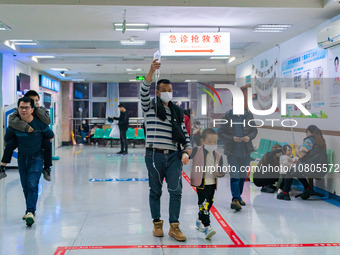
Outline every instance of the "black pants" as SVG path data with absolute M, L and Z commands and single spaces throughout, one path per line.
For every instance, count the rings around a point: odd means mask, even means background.
M 43 138 L 42 144 L 44 160 L 44 167 L 47 168 L 52 166 L 52 144 L 50 140 L 46 138 Z M 18 146 L 18 144 L 17 139 L 12 139 L 6 144 L 3 156 L 1 162 L 6 163 L 10 163 L 12 158 L 13 152 Z
M 197 188 L 198 201 L 199 209 L 198 217 L 202 222 L 205 227 L 210 225 L 210 210 L 213 204 L 213 200 L 216 187 L 216 183 L 212 185 L 205 185 L 204 189 L 201 189 Z
M 298 178 L 298 179 L 303 185 L 305 190 L 309 188 L 310 188 L 310 186 L 307 178 L 306 177 L 302 177 L 301 174 L 292 172 L 287 172 L 286 177 L 284 180 L 284 183 L 283 192 L 287 192 L 288 193 L 291 187 L 293 180 L 294 177 Z
M 121 148 L 121 152 L 127 152 L 128 150 L 128 143 L 126 135 L 127 130 L 120 130 L 120 140 Z

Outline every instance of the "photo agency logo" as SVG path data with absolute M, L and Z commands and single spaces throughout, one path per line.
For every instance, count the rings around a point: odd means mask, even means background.
M 221 105 L 222 106 L 223 106 L 221 98 L 217 91 L 211 86 L 203 83 L 198 83 L 210 89 L 217 97 L 218 98 Z M 211 92 L 204 88 L 200 88 L 200 87 L 198 88 L 205 92 L 211 97 L 214 102 L 215 106 L 217 103 L 216 101 L 215 98 Z
M 280 91 L 281 97 L 280 95 L 281 116 L 287 116 L 287 105 L 292 105 L 296 108 L 300 110 L 305 116 L 310 116 L 312 115 L 306 108 L 303 104 L 309 102 L 311 98 L 311 94 L 308 89 L 300 88 L 286 87 L 288 88 L 281 88 Z M 247 87 L 247 100 L 248 110 L 255 115 L 261 116 L 265 116 L 270 115 L 274 113 L 278 107 L 278 87 L 273 88 L 272 93 L 272 104 L 269 109 L 261 110 L 255 108 L 254 103 L 252 98 L 253 94 L 253 91 L 251 87 Z M 279 121 L 282 127 L 296 127 L 299 123 L 294 119 L 283 119 L 285 120 L 277 119 L 250 119 L 247 124 L 245 120 L 240 123 L 233 123 L 232 120 L 229 120 L 231 126 L 238 124 L 243 124 L 244 128 L 247 125 L 253 127 L 261 127 L 265 125 L 265 122 L 269 122 L 273 128 Z M 232 104 L 232 110 L 234 115 L 244 115 L 244 103 L 245 101 L 244 94 L 240 88 L 233 85 L 225 85 L 226 89 L 230 90 L 233 99 Z M 215 127 L 218 125 L 228 124 L 228 120 L 224 119 L 213 119 L 213 126 Z M 304 95 L 304 97 L 294 98 L 289 98 L 289 94 L 299 94 Z

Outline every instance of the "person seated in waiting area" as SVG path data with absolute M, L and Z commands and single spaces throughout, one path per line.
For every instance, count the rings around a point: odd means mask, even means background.
M 81 136 L 81 144 L 79 145 L 84 145 L 84 141 L 86 140 L 86 137 L 89 133 L 89 125 L 87 124 L 87 120 L 83 119 L 82 123 L 79 127 L 79 132 Z
M 303 143 L 299 148 L 298 145 L 294 145 L 294 149 L 297 151 L 299 159 L 297 163 L 295 168 L 291 168 L 287 173 L 285 184 L 283 188 L 283 192 L 277 195 L 277 199 L 286 200 L 290 200 L 289 191 L 291 187 L 292 183 L 294 177 L 298 178 L 304 187 L 304 191 L 301 196 L 302 199 L 307 199 L 312 195 L 312 190 L 308 182 L 308 178 L 319 178 L 323 177 L 328 171 L 328 164 L 326 150 L 326 144 L 321 131 L 318 127 L 314 125 L 310 125 L 306 130 L 306 138 L 304 138 Z
M 90 130 L 90 137 L 89 137 L 91 144 L 93 141 L 93 137 L 95 133 L 95 130 L 98 129 L 98 125 L 96 123 Z
M 278 193 L 281 193 L 285 184 L 286 180 L 286 174 L 290 168 L 294 167 L 298 160 L 298 157 L 292 158 L 292 147 L 289 145 L 284 145 L 282 149 L 282 154 L 280 158 L 280 168 L 281 166 L 280 173 L 281 181 Z
M 253 176 L 254 180 L 254 184 L 259 187 L 262 187 L 261 192 L 269 193 L 273 193 L 276 191 L 276 187 L 274 185 L 279 179 L 279 175 L 280 175 L 279 171 L 270 170 L 276 168 L 276 170 L 278 170 L 280 166 L 280 158 L 282 151 L 282 146 L 278 144 L 276 144 L 272 147 L 271 151 L 266 153 L 261 159 L 258 165 L 257 170 L 258 171 L 255 171 Z M 264 167 L 267 167 L 267 172 Z

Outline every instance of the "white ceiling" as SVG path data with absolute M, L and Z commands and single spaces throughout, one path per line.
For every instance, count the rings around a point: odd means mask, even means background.
M 125 82 L 147 72 L 154 52 L 158 49 L 159 32 L 214 32 L 218 31 L 231 33 L 231 55 L 236 57 L 236 61 L 226 65 L 225 60 L 211 60 L 207 57 L 193 58 L 162 58 L 162 77 L 181 82 L 187 79 L 195 79 L 203 82 L 214 81 L 234 81 L 235 66 L 305 31 L 322 23 L 340 13 L 340 6 L 338 1 L 328 0 L 223 0 L 168 1 L 160 0 L 123 1 L 97 0 L 9 0 L 5 1 L 0 0 L 0 21 L 11 27 L 11 31 L 0 31 L 0 53 L 15 53 L 17 60 L 29 65 L 38 70 L 49 74 L 61 80 L 70 80 L 76 78 L 84 78 L 90 81 L 108 81 Z M 150 30 L 142 32 L 123 32 L 113 30 L 113 22 L 122 22 L 125 9 L 127 22 L 141 22 L 150 24 Z M 292 24 L 293 27 L 282 33 L 251 33 L 252 28 L 258 24 Z M 39 42 L 38 46 L 26 48 L 22 47 L 16 52 L 4 45 L 3 41 L 13 39 L 33 39 Z M 148 41 L 145 46 L 121 46 L 119 40 L 128 39 L 132 36 Z M 54 55 L 56 59 L 45 59 L 36 64 L 29 57 L 35 55 Z M 52 67 L 61 67 L 70 68 L 64 79 L 59 73 L 48 69 Z M 143 72 L 128 74 L 125 68 L 143 68 Z M 215 72 L 205 73 L 199 72 L 199 68 L 217 68 Z

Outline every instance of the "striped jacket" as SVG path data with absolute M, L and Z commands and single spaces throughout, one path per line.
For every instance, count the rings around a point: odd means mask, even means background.
M 154 148 L 172 150 L 177 151 L 177 142 L 172 140 L 172 134 L 171 113 L 170 108 L 165 106 L 166 112 L 166 120 L 164 121 L 160 120 L 155 114 L 155 110 L 152 104 L 150 97 L 150 89 L 151 83 L 147 83 L 145 80 L 141 84 L 141 89 L 140 91 L 142 108 L 144 112 L 145 121 L 146 137 L 146 148 Z M 181 125 L 183 131 L 186 138 L 186 142 L 183 149 L 191 149 L 190 139 L 185 126 L 184 121 Z

